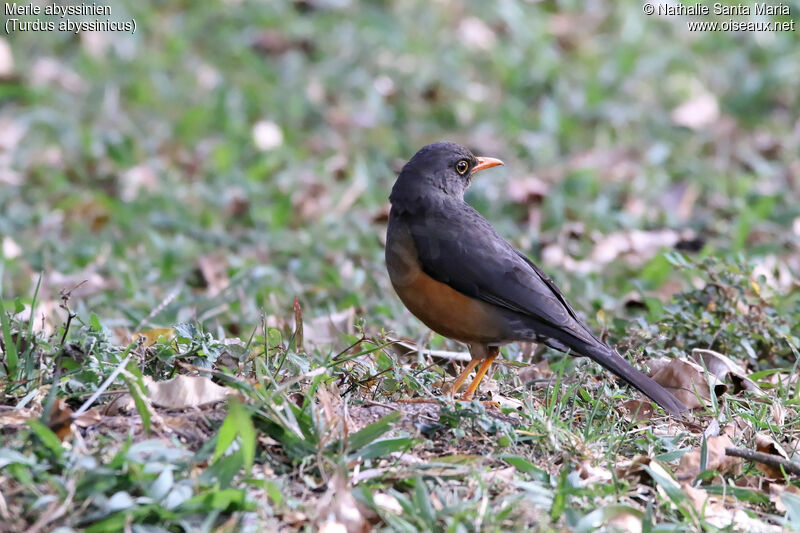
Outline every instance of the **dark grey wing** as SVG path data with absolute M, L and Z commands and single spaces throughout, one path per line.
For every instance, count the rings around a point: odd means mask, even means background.
M 599 342 L 580 321 L 561 293 L 549 278 L 520 252 L 503 239 L 479 213 L 465 204 L 460 204 L 458 208 L 409 218 L 408 222 L 423 270 L 432 277 L 467 295 L 533 318 L 542 323 L 590 344 Z
M 582 323 L 555 284 L 535 265 L 500 236 L 478 212 L 463 203 L 428 214 L 420 213 L 406 217 L 405 222 L 410 229 L 422 268 L 428 275 L 467 295 L 496 305 L 511 312 L 514 332 L 519 332 L 527 340 L 544 338 L 546 343 L 555 348 L 591 358 L 641 391 L 673 415 L 678 416 L 687 409 L 672 393 L 632 366 L 601 341 Z

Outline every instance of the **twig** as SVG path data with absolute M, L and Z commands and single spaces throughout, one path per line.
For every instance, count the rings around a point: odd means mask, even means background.
M 52 384 L 44 403 L 41 417 L 42 423 L 49 424 L 54 404 L 59 390 L 62 371 L 62 360 L 65 349 L 65 344 L 73 319 L 78 315 L 72 312 L 68 305 L 72 292 L 80 287 L 88 281 L 84 280 L 68 290 L 61 288 L 60 295 L 62 302 L 59 307 L 67 312 L 67 319 L 64 327 L 64 331 L 60 341 L 61 348 L 56 357 L 54 363 L 54 368 L 52 380 Z
M 725 454 L 728 456 L 740 457 L 753 462 L 757 462 L 769 465 L 775 467 L 782 467 L 786 472 L 800 476 L 800 463 L 775 455 L 751 450 L 731 447 L 725 447 Z
M 387 339 L 393 342 L 395 346 L 400 346 L 406 349 L 410 352 L 415 352 L 434 357 L 469 362 L 471 358 L 470 354 L 466 352 L 460 352 L 437 350 L 428 350 L 422 349 L 405 341 L 394 339 L 387 337 Z
M 398 411 L 399 410 L 396 406 L 392 406 L 388 404 L 369 399 L 364 399 L 364 403 L 369 405 L 372 406 L 376 406 L 386 408 L 394 411 Z

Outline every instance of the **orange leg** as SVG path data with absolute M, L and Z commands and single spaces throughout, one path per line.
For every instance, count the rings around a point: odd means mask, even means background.
M 486 358 L 481 361 L 475 377 L 460 399 L 467 401 L 471 400 L 479 385 L 491 364 L 499 356 L 499 348 L 495 347 L 489 347 L 489 353 Z M 477 361 L 474 360 L 470 362 L 477 362 Z
M 450 395 L 454 396 L 458 390 L 463 384 L 470 373 L 478 364 L 481 361 L 478 359 L 471 359 L 464 370 L 462 372 L 456 379 L 450 391 Z

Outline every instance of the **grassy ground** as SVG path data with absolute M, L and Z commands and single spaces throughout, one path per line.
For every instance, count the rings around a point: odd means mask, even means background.
M 797 332 L 800 325 L 800 92 L 800 49 L 795 33 L 689 33 L 684 18 L 645 16 L 639 2 L 384 2 L 317 1 L 295 2 L 115 2 L 111 19 L 136 20 L 136 34 L 14 32 L 0 40 L 0 212 L 3 350 L 0 455 L 0 529 L 170 530 L 375 529 L 414 531 L 594 530 L 747 530 L 800 527 L 797 475 L 725 458 L 722 444 L 792 457 L 798 444 Z M 388 283 L 382 250 L 390 187 L 402 163 L 424 144 L 441 138 L 458 141 L 507 164 L 479 176 L 467 197 L 510 240 L 543 266 L 590 325 L 638 365 L 657 369 L 661 358 L 687 362 L 695 349 L 711 349 L 730 358 L 724 373 L 705 366 L 676 378 L 700 403 L 689 423 L 635 416 L 636 394 L 586 361 L 511 344 L 480 390 L 502 408 L 448 401 L 442 392 L 458 370 L 463 347 L 431 333 L 405 310 Z M 221 391 L 204 381 L 160 383 L 180 375 L 211 377 Z M 440 403 L 402 403 L 410 397 L 444 398 Z

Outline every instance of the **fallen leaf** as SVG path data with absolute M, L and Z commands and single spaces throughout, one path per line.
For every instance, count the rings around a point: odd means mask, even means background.
M 600 265 L 611 263 L 624 254 L 629 264 L 642 264 L 653 257 L 660 249 L 673 247 L 682 239 L 681 234 L 671 229 L 664 229 L 660 230 L 638 230 L 614 232 L 599 237 L 591 254 L 591 260 Z
M 771 414 L 775 423 L 779 426 L 783 426 L 785 422 L 786 414 L 786 410 L 782 404 L 775 402 L 770 405 Z
M 113 416 L 122 413 L 129 413 L 135 410 L 136 406 L 133 398 L 129 393 L 125 393 L 118 396 L 105 405 L 104 412 L 106 416 Z
M 787 510 L 782 500 L 782 497 L 785 492 L 800 496 L 800 488 L 794 485 L 785 485 L 778 483 L 770 483 L 769 488 L 769 499 L 774 504 L 777 511 L 785 514 Z
M 719 397 L 727 390 L 727 386 L 721 383 L 715 376 L 706 373 L 703 367 L 693 362 L 674 359 L 664 367 L 652 376 L 653 380 L 672 392 L 676 397 L 690 409 L 703 407 L 703 401 L 710 402 L 710 392 L 713 388 L 715 396 Z
M 650 419 L 653 417 L 654 413 L 652 402 L 648 401 L 634 399 L 623 402 L 622 407 L 625 411 L 625 418 L 630 421 L 638 422 Z
M 481 477 L 484 483 L 490 484 L 499 482 L 503 484 L 508 484 L 514 481 L 516 473 L 516 468 L 510 465 L 509 467 L 499 468 L 481 473 Z
M 290 510 L 283 513 L 281 517 L 283 521 L 290 526 L 298 528 L 307 523 L 308 522 L 308 518 L 306 514 L 302 512 L 293 510 Z
M 523 384 L 542 379 L 549 379 L 553 373 L 550 368 L 547 360 L 543 360 L 538 363 L 522 368 L 517 374 L 520 380 Z
M 207 377 L 179 375 L 174 378 L 164 381 L 154 381 L 147 384 L 149 398 L 153 404 L 170 409 L 183 409 L 220 401 L 225 399 L 228 395 L 235 394 L 234 390 L 227 387 L 223 387 L 216 384 Z
M 583 460 L 578 464 L 577 471 L 580 478 L 582 480 L 583 486 L 589 486 L 596 483 L 605 483 L 612 479 L 612 474 L 607 468 L 600 466 L 594 466 L 587 460 Z
M 327 525 L 331 532 L 354 533 L 364 533 L 371 530 L 369 522 L 365 519 L 358 503 L 350 491 L 346 478 L 341 473 L 337 473 L 329 483 L 327 490 L 320 499 L 317 506 L 318 511 L 317 516 L 325 521 L 320 527 L 320 532 Z
M 517 179 L 511 181 L 508 186 L 508 195 L 511 201 L 523 205 L 538 204 L 547 194 L 550 188 L 549 184 L 534 176 L 530 176 L 525 178 Z
M 103 415 L 101 412 L 101 408 L 97 407 L 93 407 L 72 420 L 76 426 L 82 427 L 84 428 L 96 425 L 103 419 Z
M 766 396 L 766 394 L 754 381 L 747 376 L 746 370 L 737 363 L 728 357 L 718 352 L 712 350 L 696 348 L 692 350 L 692 359 L 701 364 L 705 365 L 709 372 L 721 380 L 729 377 L 734 384 L 734 393 L 739 390 L 747 390 L 759 396 Z
M 768 435 L 758 432 L 755 436 L 756 451 L 780 457 L 784 459 L 791 459 L 786 452 L 773 438 Z M 768 477 L 774 479 L 783 479 L 783 474 L 780 467 L 766 464 L 756 461 L 754 463 L 757 469 L 763 473 Z
M 636 483 L 641 482 L 646 476 L 645 466 L 649 466 L 651 462 L 651 458 L 644 455 L 638 455 L 630 460 L 625 460 L 618 462 L 615 468 L 616 477 L 623 479 L 627 479 Z
M 208 297 L 213 298 L 229 287 L 230 281 L 227 271 L 228 267 L 228 260 L 226 255 L 222 254 L 210 254 L 198 258 L 197 263 L 197 271 L 200 275 L 201 282 L 198 284 L 205 289 Z
M 735 474 L 739 472 L 742 461 L 740 458 L 733 457 L 725 455 L 725 448 L 734 446 L 727 434 L 714 437 L 711 437 L 706 440 L 707 450 L 706 470 L 716 470 L 723 474 L 727 473 L 731 473 Z M 678 480 L 692 480 L 700 474 L 701 454 L 700 447 L 687 453 L 682 456 L 675 473 Z
M 29 418 L 38 418 L 40 413 L 32 409 L 11 407 L 7 406 L 0 406 L 0 428 L 4 428 L 9 429 L 24 426 Z

